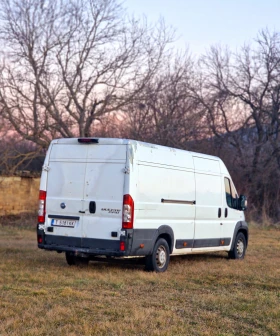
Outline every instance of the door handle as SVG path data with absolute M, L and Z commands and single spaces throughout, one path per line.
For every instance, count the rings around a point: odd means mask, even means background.
M 218 218 L 222 217 L 221 216 L 222 211 L 220 207 L 218 210 Z
M 225 218 L 227 218 L 228 214 L 228 210 L 229 209 L 225 208 Z
M 95 213 L 96 211 L 96 202 L 94 201 L 90 201 L 89 206 L 89 212 L 91 213 Z

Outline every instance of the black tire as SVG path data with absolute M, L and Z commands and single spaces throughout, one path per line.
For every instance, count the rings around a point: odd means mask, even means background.
M 69 266 L 76 265 L 76 256 L 71 253 L 67 252 L 66 251 L 65 255 L 67 263 Z
M 232 248 L 229 252 L 228 254 L 230 259 L 243 259 L 245 255 L 247 246 L 246 239 L 243 233 L 241 232 L 239 232 L 236 237 Z
M 147 256 L 146 259 L 145 271 L 165 272 L 168 267 L 170 258 L 170 252 L 169 247 L 165 239 L 161 238 L 160 237 L 155 244 L 152 254 Z
M 84 257 L 80 257 L 76 256 L 73 254 L 69 252 L 67 252 L 65 253 L 67 264 L 70 266 L 75 265 L 80 266 L 84 265 L 88 265 L 89 262 L 89 258 Z

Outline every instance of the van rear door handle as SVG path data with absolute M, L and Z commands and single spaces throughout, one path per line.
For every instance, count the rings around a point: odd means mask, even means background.
M 229 209 L 225 208 L 225 218 L 227 218 L 228 214 L 228 210 Z
M 91 201 L 89 204 L 89 212 L 91 213 L 95 213 L 96 211 L 96 202 L 95 201 Z
M 221 216 L 222 211 L 220 207 L 218 210 L 218 218 L 222 217 Z

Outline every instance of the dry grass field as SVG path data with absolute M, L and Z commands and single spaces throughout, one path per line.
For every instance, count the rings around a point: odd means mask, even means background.
M 90 262 L 89 266 L 79 267 L 75 266 L 69 267 L 66 263 L 64 254 L 39 250 L 36 245 L 36 236 L 35 229 L 3 225 L 0 228 L 0 335 L 146 335 L 280 335 L 280 230 L 275 228 L 261 229 L 254 227 L 250 229 L 250 243 L 245 260 L 241 261 L 228 260 L 226 254 L 220 253 L 172 258 L 168 271 L 162 274 L 144 272 L 142 266 L 135 263 L 130 265 Z

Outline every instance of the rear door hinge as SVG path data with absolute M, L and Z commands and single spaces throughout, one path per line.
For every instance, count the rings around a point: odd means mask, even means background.
M 42 169 L 44 170 L 42 171 L 47 171 L 47 173 L 50 169 L 51 168 L 47 165 L 43 165 Z
M 130 173 L 130 169 L 128 167 L 126 167 L 122 169 L 124 170 L 122 171 L 126 174 L 129 174 Z

